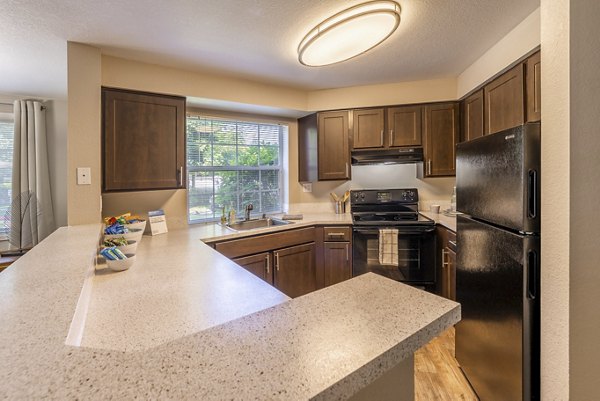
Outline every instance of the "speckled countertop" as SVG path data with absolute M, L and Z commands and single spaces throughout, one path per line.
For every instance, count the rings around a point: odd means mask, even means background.
M 0 335 L 3 340 L 0 346 L 0 398 L 9 399 L 133 399 L 282 399 L 345 399 L 373 381 L 460 318 L 460 308 L 458 304 L 373 274 L 364 275 L 293 300 L 287 298 L 197 240 L 204 236 L 200 227 L 143 239 L 138 255 L 147 253 L 127 272 L 86 277 L 94 263 L 100 225 L 61 228 L 0 275 Z M 116 334 L 126 337 L 120 344 L 103 344 L 98 340 L 104 333 L 109 335 L 116 326 L 101 327 L 98 322 L 111 316 L 128 325 Z M 72 318 L 79 313 L 84 318 L 83 347 L 65 346 L 66 336 L 83 323 Z M 156 310 L 156 316 L 148 316 L 150 323 L 137 332 L 136 324 L 116 315 L 132 316 Z M 85 302 L 83 289 L 90 280 L 92 285 L 89 307 L 82 315 L 78 310 Z M 186 322 L 176 334 L 161 327 Z M 155 334 L 156 339 L 149 342 L 135 340 L 133 336 L 151 337 Z M 112 310 L 102 312 L 102 302 Z M 232 303 L 225 300 L 228 292 L 233 298 Z M 154 286 L 144 287 L 154 279 Z M 137 285 L 137 279 L 148 280 Z
M 302 220 L 294 220 L 291 224 L 260 229 L 241 231 L 236 232 L 219 224 L 212 223 L 210 224 L 199 224 L 190 226 L 204 242 L 210 242 L 218 240 L 224 240 L 244 237 L 272 232 L 288 230 L 318 224 L 323 225 L 352 224 L 352 218 L 350 213 L 339 214 L 331 213 L 314 213 L 310 214 L 304 213 Z
M 438 224 L 442 225 L 447 228 L 455 232 L 456 232 L 456 217 L 447 216 L 442 213 L 434 213 L 423 211 L 419 212 L 429 218 L 433 219 Z

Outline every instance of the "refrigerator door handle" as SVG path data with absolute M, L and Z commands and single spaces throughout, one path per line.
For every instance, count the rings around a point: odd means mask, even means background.
M 528 217 L 533 219 L 537 217 L 537 210 L 538 206 L 537 191 L 538 186 L 537 171 L 535 170 L 529 170 L 528 175 L 528 188 L 527 186 L 528 194 L 527 193 L 528 199 L 527 205 L 528 213 Z
M 532 300 L 536 299 L 537 295 L 538 267 L 538 253 L 534 250 L 529 250 L 527 253 L 527 298 Z

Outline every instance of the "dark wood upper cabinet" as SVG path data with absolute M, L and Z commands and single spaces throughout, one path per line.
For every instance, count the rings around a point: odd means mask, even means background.
M 456 101 L 452 103 L 434 104 L 425 106 L 424 131 L 425 144 L 424 155 L 425 159 L 423 168 L 425 171 L 419 175 L 427 177 L 444 176 L 450 176 L 455 175 L 455 148 L 459 135 L 459 105 Z
M 272 254 L 269 252 L 233 259 L 231 260 L 233 261 L 250 272 L 268 283 L 272 285 L 273 283 L 272 258 Z
M 160 189 L 186 188 L 185 120 L 185 98 L 180 97 L 116 89 L 102 88 L 103 108 L 103 191 L 130 191 Z
M 318 180 L 349 180 L 350 176 L 349 124 L 350 112 L 346 111 L 318 112 Z
M 381 108 L 377 109 L 361 109 L 353 111 L 353 149 L 376 148 L 380 148 L 384 146 L 384 110 Z
M 527 122 L 535 122 L 541 120 L 541 55 L 539 51 L 537 53 L 528 58 L 526 62 L 526 82 L 527 104 Z
M 461 102 L 462 130 L 461 141 L 468 141 L 480 137 L 484 135 L 484 96 L 483 89 L 481 89 L 466 98 Z
M 274 286 L 285 294 L 293 298 L 303 295 L 316 290 L 317 288 L 315 250 L 315 243 L 313 243 L 295 246 L 279 250 L 273 252 L 274 258 Z
M 401 107 L 392 107 L 387 109 L 388 135 L 388 147 L 419 146 L 422 144 L 422 106 L 403 106 Z
M 484 87 L 485 121 L 485 133 L 489 134 L 497 132 L 524 124 L 525 120 L 524 91 L 524 64 L 520 63 L 515 67 L 500 76 Z
M 299 167 L 298 180 L 300 183 L 307 182 L 313 182 L 318 180 L 318 162 L 317 158 L 318 152 L 318 137 L 317 114 L 314 113 L 298 119 L 298 159 Z

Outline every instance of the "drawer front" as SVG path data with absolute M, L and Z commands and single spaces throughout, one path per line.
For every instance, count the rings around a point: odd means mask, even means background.
M 334 226 L 330 227 L 323 227 L 324 237 L 324 241 L 350 241 L 352 237 L 352 231 L 350 227 L 346 226 Z
M 309 227 L 300 229 L 285 231 L 278 233 L 260 235 L 217 243 L 215 249 L 222 254 L 229 258 L 233 258 L 260 253 L 315 241 L 315 227 Z
M 448 229 L 447 232 L 447 240 L 448 242 L 452 241 L 452 242 L 456 243 L 456 233 Z

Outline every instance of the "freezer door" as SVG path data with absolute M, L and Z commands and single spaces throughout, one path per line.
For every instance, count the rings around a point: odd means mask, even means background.
M 457 258 L 456 291 L 457 301 L 461 303 L 462 320 L 456 325 L 456 357 L 462 369 L 481 400 L 539 400 L 539 237 L 521 236 L 459 215 L 457 223 Z
M 478 219 L 517 231 L 538 233 L 540 228 L 540 127 L 539 123 L 531 123 L 522 126 L 462 143 L 457 145 L 457 162 L 456 175 L 457 197 L 457 210 Z

